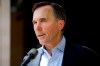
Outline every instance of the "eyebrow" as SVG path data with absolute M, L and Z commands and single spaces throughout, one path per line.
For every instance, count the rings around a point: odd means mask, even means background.
M 48 20 L 46 18 L 42 18 L 40 19 L 41 21 Z
M 44 21 L 48 19 L 45 18 L 40 18 L 39 21 Z M 32 20 L 32 22 L 37 22 L 34 20 Z

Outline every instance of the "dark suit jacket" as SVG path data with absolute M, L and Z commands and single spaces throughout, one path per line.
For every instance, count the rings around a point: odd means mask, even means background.
M 85 46 L 74 45 L 70 45 L 68 46 L 67 44 L 64 54 L 62 66 L 96 66 L 100 66 L 100 65 L 98 65 L 99 63 L 100 58 L 99 60 L 99 55 L 97 55 L 94 51 L 90 49 Z
M 99 63 L 100 58 L 99 60 L 99 54 L 98 56 L 95 52 L 88 48 L 84 46 L 80 46 L 72 43 L 69 41 L 66 42 L 66 47 L 65 47 L 63 59 L 62 66 L 100 66 L 98 65 Z M 29 62 L 27 66 L 33 66 L 31 65 L 35 66 L 39 66 L 41 57 L 42 49 L 41 48 L 37 49 L 38 51 L 38 53 L 36 57 Z

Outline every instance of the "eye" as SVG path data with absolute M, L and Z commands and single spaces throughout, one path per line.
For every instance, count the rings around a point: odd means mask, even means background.
M 36 21 L 32 21 L 33 25 L 34 24 L 38 23 Z
M 43 19 L 42 17 L 41 22 L 47 22 L 47 21 L 44 17 Z

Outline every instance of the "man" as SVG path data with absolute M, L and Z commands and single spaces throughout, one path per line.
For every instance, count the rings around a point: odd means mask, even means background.
M 26 65 L 29 66 L 85 66 L 89 65 L 90 66 L 90 65 L 97 66 L 97 56 L 95 52 L 88 48 L 84 46 L 85 47 L 83 47 L 76 45 L 72 44 L 67 37 L 65 38 L 64 34 L 63 36 L 63 32 L 65 25 L 66 19 L 66 15 L 63 8 L 59 5 L 55 3 L 47 2 L 39 2 L 34 5 L 32 11 L 33 9 L 33 21 L 32 19 L 33 26 L 36 36 L 39 41 L 39 43 L 43 46 L 38 49 L 37 48 L 38 52 L 38 53 L 36 57 L 30 60 L 30 62 Z

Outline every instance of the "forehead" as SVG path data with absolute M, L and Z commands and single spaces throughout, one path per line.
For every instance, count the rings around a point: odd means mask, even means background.
M 33 16 L 34 20 L 36 18 L 43 17 L 41 18 L 45 17 L 44 18 L 48 16 L 54 16 L 53 12 L 53 8 L 49 5 L 45 5 L 47 6 L 43 6 L 38 8 L 34 11 Z
M 44 5 L 46 6 L 42 6 L 38 8 L 33 12 L 35 13 L 37 11 L 53 11 L 53 8 L 49 5 Z

